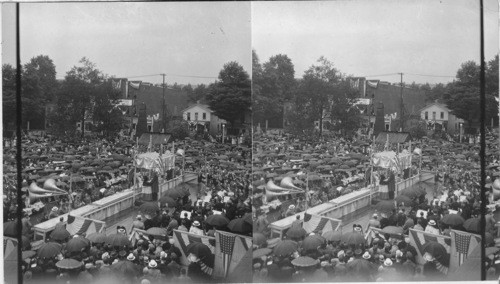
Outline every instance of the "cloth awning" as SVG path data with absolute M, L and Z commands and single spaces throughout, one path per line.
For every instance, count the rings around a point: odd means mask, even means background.
M 398 154 L 393 151 L 386 151 L 382 152 L 376 153 L 372 156 L 372 161 L 374 166 L 393 170 L 394 171 L 399 172 L 410 167 L 411 165 L 411 154 L 403 152 Z
M 168 170 L 174 167 L 175 163 L 175 155 L 170 153 L 164 154 L 160 157 L 160 154 L 155 152 L 145 152 L 147 153 L 138 154 L 135 159 L 136 164 L 138 168 L 150 169 L 157 170 L 155 169 L 162 170 Z
M 410 141 L 411 138 L 409 133 L 405 132 L 380 132 L 374 142 L 379 144 L 383 144 L 387 142 L 387 141 L 391 144 L 404 143 Z
M 171 139 L 171 135 L 170 134 L 156 133 L 143 133 L 137 142 L 141 145 L 149 145 L 150 141 L 152 141 L 152 145 L 168 144 L 169 143 Z

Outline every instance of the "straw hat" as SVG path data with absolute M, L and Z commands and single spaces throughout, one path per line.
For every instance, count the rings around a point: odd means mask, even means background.
M 367 260 L 371 258 L 371 256 L 369 252 L 367 250 L 363 255 L 362 257 L 365 259 L 367 259 Z
M 152 268 L 156 268 L 157 266 L 157 262 L 155 260 L 151 260 L 149 263 L 149 267 Z
M 392 260 L 389 258 L 387 258 L 384 262 L 384 266 L 392 266 L 393 264 Z
M 131 261 L 135 260 L 135 257 L 133 253 L 131 253 L 127 256 L 127 260 Z
M 54 212 L 58 211 L 58 207 L 54 206 L 52 209 L 53 213 Z
M 436 224 L 435 220 L 433 220 L 431 219 L 428 223 L 428 225 L 435 226 Z
M 201 225 L 199 221 L 195 220 L 197 221 L 194 221 L 192 225 L 196 227 L 199 227 Z

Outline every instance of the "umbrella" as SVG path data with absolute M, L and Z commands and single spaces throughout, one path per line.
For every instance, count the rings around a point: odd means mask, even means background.
M 43 243 L 40 247 L 37 252 L 38 257 L 43 258 L 50 258 L 55 256 L 60 253 L 62 249 L 62 245 L 54 242 L 51 242 L 47 243 Z
M 485 249 L 485 256 L 487 256 L 497 253 L 499 250 L 500 252 L 500 248 L 496 247 L 488 247 L 486 248 Z
M 293 260 L 292 261 L 291 263 L 296 266 L 301 267 L 309 267 L 314 266 L 319 263 L 319 260 L 306 256 L 301 256 Z
M 425 189 L 424 189 L 417 187 L 411 187 L 404 189 L 399 193 L 402 195 L 408 196 L 408 197 L 412 198 L 420 196 L 421 194 L 425 194 L 426 193 Z
M 167 234 L 167 230 L 164 228 L 156 227 L 152 227 L 147 230 L 147 232 L 149 235 L 158 236 L 166 236 Z
M 238 218 L 230 221 L 227 227 L 233 232 L 243 233 L 243 234 L 247 233 L 252 232 L 252 225 L 248 224 L 243 218 Z
M 354 232 L 349 232 L 341 235 L 341 241 L 346 243 L 349 244 L 355 245 L 364 244 L 365 242 L 364 236 L 362 233 Z
M 422 248 L 424 253 L 427 253 L 431 255 L 438 260 L 440 260 L 446 256 L 447 254 L 447 252 L 444 246 L 435 241 L 430 241 L 426 243 L 425 243 Z
M 50 234 L 50 238 L 57 241 L 62 241 L 66 239 L 72 235 L 64 228 L 59 228 L 55 230 Z
M 162 205 L 166 204 L 170 207 L 175 207 L 177 203 L 172 197 L 166 195 L 162 197 L 161 196 L 160 200 L 159 200 Z
M 392 226 L 387 226 L 383 228 L 382 231 L 383 232 L 387 234 L 403 234 L 403 230 L 404 231 L 402 227 Z
M 463 227 L 469 232 L 473 232 L 480 233 L 481 229 L 480 223 L 480 219 L 478 218 L 472 218 L 467 220 L 463 223 Z
M 365 259 L 353 259 L 355 260 L 351 261 L 346 264 L 346 268 L 354 275 L 358 274 L 362 274 L 366 275 L 369 274 L 374 271 L 374 266 L 372 263 Z
M 395 199 L 398 205 L 403 204 L 404 202 L 405 206 L 411 206 L 412 201 L 409 196 L 404 195 L 400 195 L 395 198 Z
M 267 242 L 267 238 L 261 233 L 255 232 L 253 234 L 253 244 L 259 246 L 265 244 Z
M 297 249 L 298 245 L 296 242 L 289 240 L 282 240 L 275 246 L 273 250 L 273 254 L 277 256 L 288 256 L 295 252 Z
M 140 211 L 145 213 L 146 214 L 155 215 L 159 209 L 157 202 L 145 202 L 147 203 L 143 203 L 140 207 Z
M 189 191 L 186 190 L 182 187 L 176 187 L 174 188 L 169 190 L 165 193 L 166 195 L 171 197 L 174 199 L 176 199 L 180 197 L 185 197 L 183 196 L 189 195 Z
M 18 233 L 17 226 L 17 222 L 15 221 L 9 221 L 11 222 L 4 223 L 4 236 L 7 236 L 17 238 Z
M 381 212 L 388 212 L 395 208 L 394 202 L 393 201 L 385 200 L 383 201 L 381 201 L 376 204 L 376 209 Z
M 83 267 L 83 263 L 80 261 L 74 260 L 76 259 L 66 258 L 68 259 L 63 259 L 56 263 L 56 266 L 62 269 L 76 269 L 81 267 L 82 265 Z
M 105 242 L 107 237 L 106 234 L 102 233 L 96 233 L 98 232 L 87 235 L 87 239 L 89 240 L 93 243 L 103 243 Z
M 127 260 L 122 260 L 112 264 L 110 268 L 114 271 L 120 273 L 121 275 L 134 276 L 139 275 L 139 273 L 143 270 L 139 266 Z
M 255 259 L 263 257 L 261 256 L 266 256 L 270 254 L 273 250 L 269 248 L 261 248 L 253 251 L 253 258 Z
M 242 218 L 244 221 L 245 222 L 253 226 L 253 224 L 252 213 L 246 213 Z
M 301 227 L 293 227 L 289 229 L 286 234 L 288 238 L 301 238 L 305 236 L 306 236 L 307 232 Z
M 341 231 L 328 231 L 326 232 L 325 232 L 321 235 L 328 241 L 340 241 L 341 239 L 341 235 L 342 235 Z
M 441 220 L 441 222 L 447 225 L 454 226 L 462 225 L 465 221 L 460 215 L 456 214 L 446 214 Z
M 214 215 L 210 215 L 206 220 L 206 223 L 212 226 L 219 226 L 219 227 L 228 225 L 230 222 L 230 220 L 224 216 L 220 214 L 212 214 Z
M 206 259 L 211 257 L 212 255 L 212 253 L 209 247 L 206 245 L 199 242 L 192 242 L 194 243 L 190 243 L 186 248 L 187 253 L 196 255 L 199 259 Z
M 82 250 L 87 248 L 90 244 L 90 241 L 82 237 L 77 237 L 69 240 L 66 245 L 66 251 L 71 252 L 77 252 L 82 251 Z
M 110 245 L 113 246 L 127 246 L 130 244 L 129 240 L 127 236 L 122 234 L 111 234 L 106 237 L 106 239 L 105 243 Z
M 308 236 L 303 240 L 302 245 L 303 249 L 307 251 L 308 250 L 317 250 L 319 246 L 325 243 L 325 238 L 321 237 L 323 236 L 315 235 L 312 235 Z
M 36 252 L 31 250 L 27 250 L 29 251 L 22 251 L 22 259 L 24 260 L 28 258 L 31 258 L 36 255 Z

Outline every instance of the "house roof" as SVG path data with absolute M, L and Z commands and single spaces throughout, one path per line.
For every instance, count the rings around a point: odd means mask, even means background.
M 399 143 L 403 143 L 407 142 L 411 140 L 411 135 L 407 132 L 380 132 L 374 142 L 377 143 L 381 144 L 386 143 L 387 140 L 389 140 L 389 143 L 394 144 Z
M 182 110 L 182 114 L 183 113 L 188 110 L 195 107 L 199 107 L 211 113 L 212 113 L 212 111 L 209 107 L 208 105 L 196 103 L 196 104 L 191 105 L 186 108 Z
M 419 110 L 420 113 L 426 109 L 431 107 L 432 106 L 438 106 L 438 107 L 443 109 L 449 112 L 451 110 L 446 106 L 448 105 L 438 102 L 434 102 L 432 103 L 428 105 L 427 105 Z
M 152 140 L 152 144 L 155 145 L 166 144 L 170 142 L 171 136 L 170 134 L 158 133 L 143 133 L 137 142 L 141 145 L 149 145 L 150 141 L 150 139 Z

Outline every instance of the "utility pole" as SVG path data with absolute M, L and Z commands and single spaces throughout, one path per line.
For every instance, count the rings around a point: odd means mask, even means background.
M 163 82 L 162 87 L 163 96 L 162 111 L 163 131 L 165 131 L 166 127 L 165 107 L 165 78 L 166 74 L 161 74 L 163 78 Z
M 401 77 L 401 84 L 400 101 L 401 99 L 400 106 L 400 121 L 401 125 L 400 128 L 402 133 L 404 131 L 404 127 L 403 110 L 403 73 L 399 73 Z

